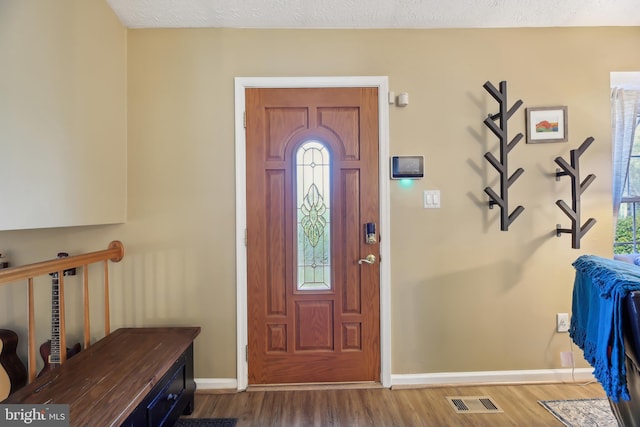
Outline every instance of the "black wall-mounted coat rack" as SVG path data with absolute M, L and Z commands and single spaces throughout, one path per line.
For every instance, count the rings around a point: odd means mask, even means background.
M 508 198 L 508 189 L 520 176 L 525 171 L 519 167 L 510 177 L 508 174 L 508 154 L 522 138 L 523 134 L 519 133 L 509 142 L 507 125 L 508 121 L 522 104 L 521 100 L 516 101 L 511 108 L 508 107 L 507 98 L 507 85 L 506 81 L 501 81 L 499 85 L 499 91 L 488 80 L 483 86 L 493 97 L 499 104 L 499 112 L 489 116 L 484 120 L 484 124 L 499 138 L 500 144 L 500 158 L 499 162 L 491 152 L 487 152 L 484 156 L 494 167 L 500 173 L 500 196 L 492 188 L 488 187 L 484 188 L 485 193 L 490 197 L 489 206 L 491 210 L 496 203 L 501 209 L 501 231 L 508 231 L 509 226 L 524 210 L 524 206 L 517 206 L 512 213 L 509 213 Z M 499 125 L 496 125 L 496 119 L 499 119 Z
M 578 149 L 570 150 L 570 165 L 561 157 L 556 157 L 555 162 L 562 168 L 556 170 L 556 180 L 560 180 L 560 177 L 567 175 L 571 177 L 572 199 L 572 204 L 571 208 L 562 200 L 557 200 L 556 203 L 561 209 L 571 220 L 571 228 L 562 228 L 559 223 L 556 227 L 556 234 L 559 238 L 563 232 L 572 234 L 572 248 L 576 249 L 580 249 L 580 240 L 591 228 L 596 223 L 596 219 L 590 218 L 581 226 L 581 195 L 595 179 L 595 175 L 590 174 L 580 183 L 580 177 L 579 160 L 582 155 L 593 142 L 594 138 L 589 136 L 581 145 Z

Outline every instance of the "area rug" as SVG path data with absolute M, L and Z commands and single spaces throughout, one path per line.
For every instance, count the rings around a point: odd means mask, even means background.
M 234 427 L 238 421 L 237 418 L 181 418 L 175 423 L 174 427 Z
M 571 427 L 617 427 L 618 424 L 610 408 L 609 401 L 605 398 L 598 398 L 594 399 L 558 400 L 551 400 L 539 401 L 540 404 L 566 426 Z

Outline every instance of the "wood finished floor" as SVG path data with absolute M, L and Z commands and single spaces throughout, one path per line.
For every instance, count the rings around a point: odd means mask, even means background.
M 598 383 L 585 384 L 574 383 L 438 387 L 411 389 L 342 389 L 269 391 L 251 391 L 236 393 L 218 393 L 196 392 L 195 409 L 190 418 L 238 418 L 237 427 L 260 426 L 288 427 L 293 426 L 378 426 L 382 427 L 399 426 L 457 427 L 476 426 L 498 427 L 505 426 L 532 427 L 554 426 L 559 427 L 564 426 L 539 404 L 539 400 L 573 399 L 605 397 L 605 393 Z M 504 412 L 492 414 L 456 414 L 446 399 L 447 396 L 490 396 Z

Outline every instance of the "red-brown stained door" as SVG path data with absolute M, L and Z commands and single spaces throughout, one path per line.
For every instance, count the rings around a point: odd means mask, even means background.
M 373 88 L 251 88 L 246 91 L 248 315 L 248 379 L 250 385 L 325 382 L 380 381 L 380 344 L 379 243 L 365 244 L 365 223 L 379 223 L 378 88 Z M 370 254 L 377 258 L 373 264 L 357 262 Z M 308 255 L 325 251 L 323 256 Z M 295 166 L 300 161 L 307 166 Z

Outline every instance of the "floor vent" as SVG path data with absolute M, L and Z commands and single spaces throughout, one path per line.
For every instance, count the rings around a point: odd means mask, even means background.
M 467 413 L 471 414 L 488 413 L 502 413 L 503 411 L 490 397 L 486 396 L 452 396 L 446 398 L 456 413 Z

